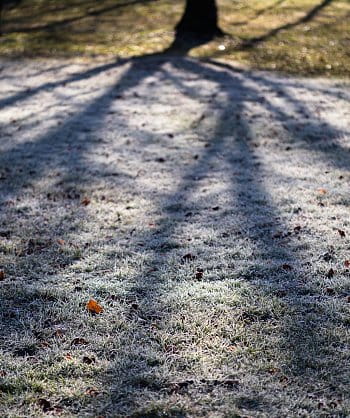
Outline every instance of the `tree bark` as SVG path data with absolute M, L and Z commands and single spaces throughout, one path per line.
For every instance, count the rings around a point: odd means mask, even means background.
M 177 35 L 188 35 L 186 34 L 212 36 L 223 34 L 218 25 L 218 17 L 217 8 L 215 0 L 186 0 L 186 5 L 184 13 L 176 28 Z

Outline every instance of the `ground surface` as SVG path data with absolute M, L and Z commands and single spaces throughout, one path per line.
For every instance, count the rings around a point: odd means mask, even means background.
M 184 8 L 184 0 L 17 0 L 3 0 L 4 6 L 2 17 L 0 43 L 0 56 L 20 56 L 71 57 L 83 55 L 93 57 L 97 55 L 127 57 L 163 51 L 171 45 L 174 37 L 174 27 L 179 20 Z M 198 57 L 219 57 L 236 61 L 255 69 L 276 70 L 301 75 L 350 76 L 350 32 L 349 27 L 350 1 L 344 0 L 217 0 L 219 15 L 219 25 L 226 35 L 203 44 L 198 44 L 190 51 L 191 55 Z
M 219 417 L 349 416 L 349 306 L 350 287 L 349 154 L 350 91 L 345 82 L 285 78 L 270 74 L 242 71 L 223 63 L 206 63 L 187 58 L 152 57 L 114 62 L 2 61 L 0 76 L 1 135 L 0 172 L 0 271 L 1 300 L 0 413 L 1 417 L 60 416 Z M 105 309 L 101 315 L 88 314 L 86 304 L 92 296 Z

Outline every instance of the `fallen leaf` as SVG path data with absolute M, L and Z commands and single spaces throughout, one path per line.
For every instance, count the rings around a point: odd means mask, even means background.
M 203 278 L 204 270 L 200 268 L 197 268 L 196 275 L 195 273 L 195 277 L 197 280 L 201 280 Z
M 350 267 L 350 260 L 346 260 L 344 261 L 344 265 L 347 269 L 348 268 Z
M 188 253 L 184 255 L 183 254 L 182 259 L 185 261 L 191 261 L 195 260 L 196 257 L 190 253 Z
M 299 225 L 295 227 L 294 226 L 294 231 L 296 234 L 300 232 L 301 230 L 301 226 Z
M 331 268 L 330 268 L 327 274 L 327 278 L 332 278 L 333 277 L 335 273 L 333 269 Z
M 237 350 L 237 346 L 235 345 L 231 345 L 227 347 L 227 350 L 233 352 Z
M 89 312 L 94 314 L 98 314 L 103 312 L 103 310 L 102 306 L 97 303 L 94 299 L 90 299 L 86 306 Z
M 95 358 L 91 357 L 91 358 L 87 356 L 84 356 L 82 359 L 83 363 L 88 364 L 96 363 L 95 362 Z
M 87 198 L 84 198 L 81 202 L 82 205 L 86 206 L 90 204 L 91 202 L 91 200 L 90 199 L 86 197 Z
M 279 368 L 275 367 L 272 367 L 268 369 L 268 373 L 272 374 L 276 374 L 280 372 L 281 370 Z
M 318 191 L 319 194 L 323 195 L 327 194 L 327 190 L 323 188 L 319 188 Z
M 327 288 L 326 289 L 326 293 L 329 295 L 334 295 L 335 293 L 334 289 L 333 289 L 329 287 Z
M 56 330 L 55 330 L 53 334 L 51 335 L 54 337 L 59 338 L 63 338 L 64 336 L 65 330 L 60 328 Z
M 62 246 L 63 244 L 64 246 L 65 242 L 63 239 L 59 239 L 58 238 L 57 243 Z
M 71 354 L 69 353 L 68 352 L 65 356 L 65 359 L 70 361 L 74 359 L 73 358 Z
M 338 229 L 339 236 L 340 235 L 343 239 L 346 235 L 345 232 L 342 230 Z
M 79 337 L 72 339 L 71 345 L 84 345 L 88 344 L 88 341 L 83 338 Z
M 282 267 L 283 269 L 287 271 L 291 271 L 293 269 L 291 265 L 287 264 L 283 264 Z
M 5 278 L 5 272 L 2 270 L 0 270 L 0 281 L 4 280 Z
M 90 396 L 95 397 L 99 394 L 99 392 L 96 388 L 90 387 L 86 389 L 85 393 Z
M 50 401 L 46 400 L 48 399 L 40 398 L 38 401 L 38 405 L 40 406 L 43 411 L 43 412 L 47 412 L 53 409 L 52 408 Z

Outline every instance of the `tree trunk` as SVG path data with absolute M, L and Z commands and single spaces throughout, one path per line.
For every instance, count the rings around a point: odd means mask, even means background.
M 186 0 L 186 5 L 184 13 L 176 28 L 177 35 L 184 35 L 188 34 L 206 36 L 210 36 L 221 35 L 222 33 L 218 26 L 218 17 L 216 4 L 215 0 Z

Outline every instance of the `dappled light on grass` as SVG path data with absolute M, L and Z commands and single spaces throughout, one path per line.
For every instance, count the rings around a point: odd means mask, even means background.
M 220 62 L 205 63 L 189 58 L 157 56 L 95 64 L 45 62 L 6 63 L 2 73 L 0 102 L 4 110 L 0 115 L 3 131 L 1 159 L 1 268 L 6 272 L 0 283 L 3 298 L 1 314 L 1 386 L 3 415 L 36 416 L 45 410 L 80 416 L 88 414 L 138 416 L 227 414 L 280 416 L 283 409 L 294 415 L 328 413 L 349 414 L 349 403 L 345 396 L 349 388 L 347 339 L 349 286 L 348 281 L 348 168 L 349 108 L 346 85 L 324 81 L 307 81 L 238 70 Z M 9 76 L 17 79 L 16 91 L 8 87 Z M 23 118 L 19 119 L 16 110 L 21 106 Z

